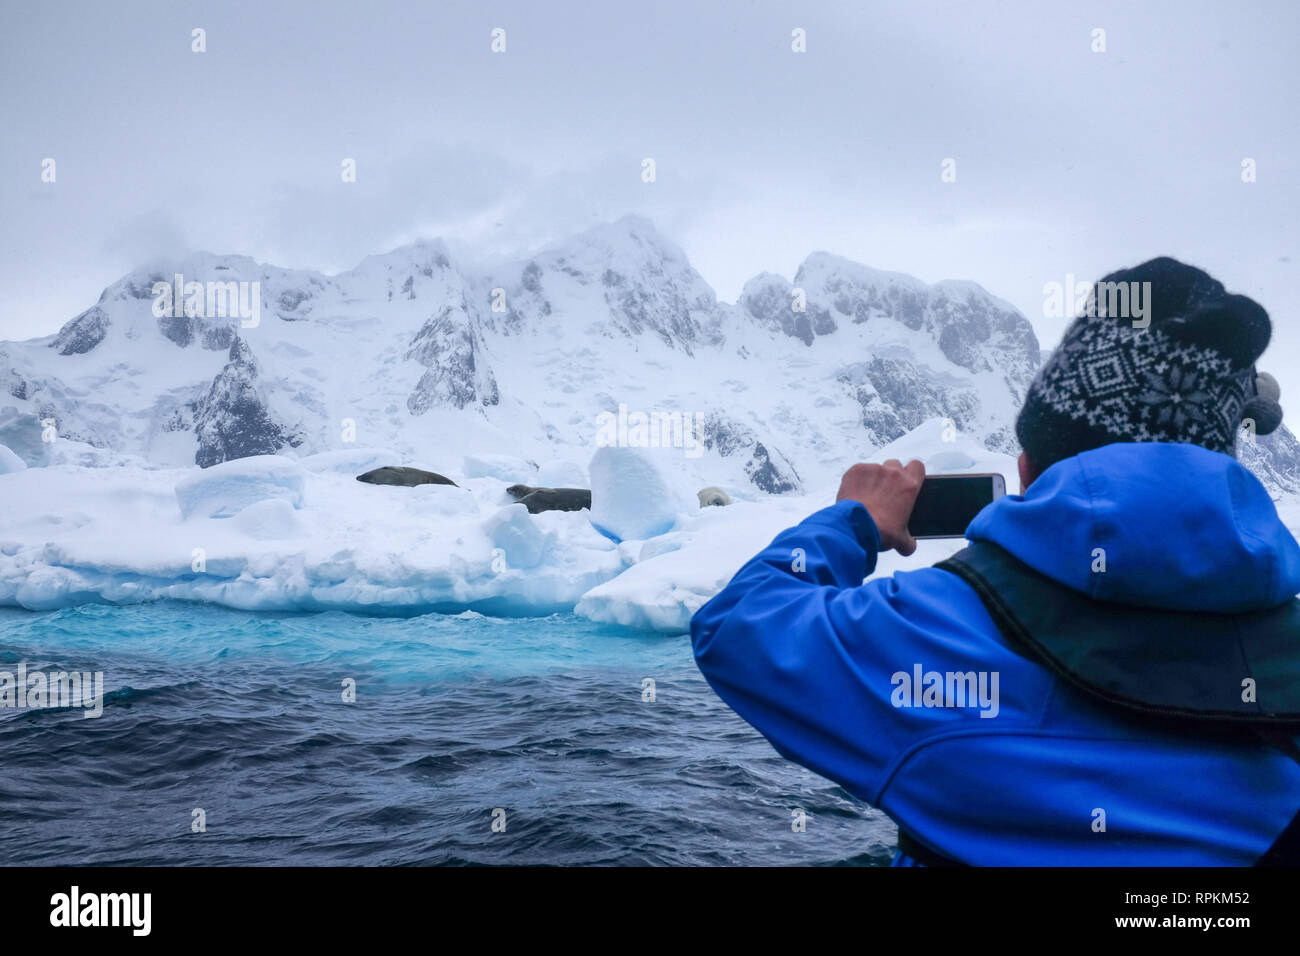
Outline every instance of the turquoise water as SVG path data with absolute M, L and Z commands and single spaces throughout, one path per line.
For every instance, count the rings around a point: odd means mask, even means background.
M 726 864 L 887 863 L 895 839 L 892 824 L 827 781 L 786 761 L 716 698 L 694 666 L 687 637 L 653 635 L 589 622 L 569 614 L 529 619 L 458 615 L 383 618 L 343 614 L 255 614 L 202 605 L 157 603 L 123 607 L 90 605 L 43 614 L 0 607 L 0 669 L 103 671 L 106 694 L 103 716 L 87 720 L 77 709 L 0 710 L 0 749 L 7 767 L 0 783 L 0 861 L 7 864 L 464 863 Z M 808 814 L 805 833 L 791 829 L 796 807 Z M 345 682 L 355 682 L 355 702 L 344 702 Z M 205 831 L 194 832 L 195 811 L 201 810 Z

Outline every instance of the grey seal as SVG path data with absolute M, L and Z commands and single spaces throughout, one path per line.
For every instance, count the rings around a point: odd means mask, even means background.
M 517 484 L 507 487 L 507 492 L 519 503 L 524 504 L 531 515 L 549 511 L 577 511 L 591 508 L 591 493 L 590 489 L 566 488 L 543 488 Z
M 438 484 L 456 486 L 455 482 L 439 474 L 417 468 L 404 466 L 383 466 L 357 476 L 356 480 L 370 484 L 403 486 L 410 487 L 425 484 Z
M 701 508 L 711 506 L 725 506 L 731 504 L 732 500 L 728 494 L 720 488 L 714 486 L 710 486 L 700 490 L 697 494 L 699 504 Z

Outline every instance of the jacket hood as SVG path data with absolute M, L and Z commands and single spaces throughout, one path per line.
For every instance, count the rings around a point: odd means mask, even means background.
M 1023 495 L 1007 495 L 983 509 L 967 528 L 967 539 L 991 541 L 1039 572 L 1094 599 L 1155 608 L 1230 613 L 1264 609 L 1286 602 L 1300 592 L 1300 546 L 1279 518 L 1267 491 L 1253 474 L 1232 457 L 1196 445 L 1148 442 L 1111 444 L 1065 459 L 1049 467 Z

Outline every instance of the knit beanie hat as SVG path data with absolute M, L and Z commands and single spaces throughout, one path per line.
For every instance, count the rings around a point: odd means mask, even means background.
M 1238 433 L 1244 423 L 1257 435 L 1267 435 L 1282 423 L 1278 385 L 1271 375 L 1256 372 L 1254 364 L 1269 342 L 1271 326 L 1267 312 L 1249 297 L 1227 293 L 1222 284 L 1200 270 L 1164 256 L 1129 269 L 1112 273 L 1093 286 L 1087 304 L 1033 380 L 1016 423 L 1017 439 L 1038 470 L 1075 454 L 1113 442 L 1172 442 L 1193 444 L 1234 456 Z

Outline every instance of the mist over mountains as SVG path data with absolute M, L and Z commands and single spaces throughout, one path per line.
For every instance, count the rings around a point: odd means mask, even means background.
M 531 460 L 568 459 L 585 463 L 595 449 L 600 413 L 683 412 L 705 452 L 680 464 L 700 481 L 754 493 L 788 493 L 833 480 L 846 466 L 930 420 L 944 419 L 991 451 L 1016 454 L 1013 417 L 1042 356 L 1031 323 L 1013 307 L 970 281 L 923 282 L 816 251 L 788 279 L 765 272 L 748 281 L 735 304 L 721 302 L 683 253 L 642 217 L 626 217 L 487 272 L 455 261 L 443 241 L 421 241 L 366 259 L 350 271 L 333 276 L 260 264 L 245 256 L 200 253 L 140 267 L 106 288 L 98 301 L 49 337 L 0 344 L 0 441 L 30 463 L 203 465 L 261 454 L 305 455 L 352 445 L 388 449 L 403 463 L 450 472 L 466 454 L 509 454 Z M 158 316 L 156 285 L 177 277 L 230 290 L 227 307 L 255 289 L 254 316 L 225 314 L 187 314 L 179 306 Z M 1278 494 L 1300 490 L 1300 447 L 1286 428 L 1242 448 L 1241 457 Z

